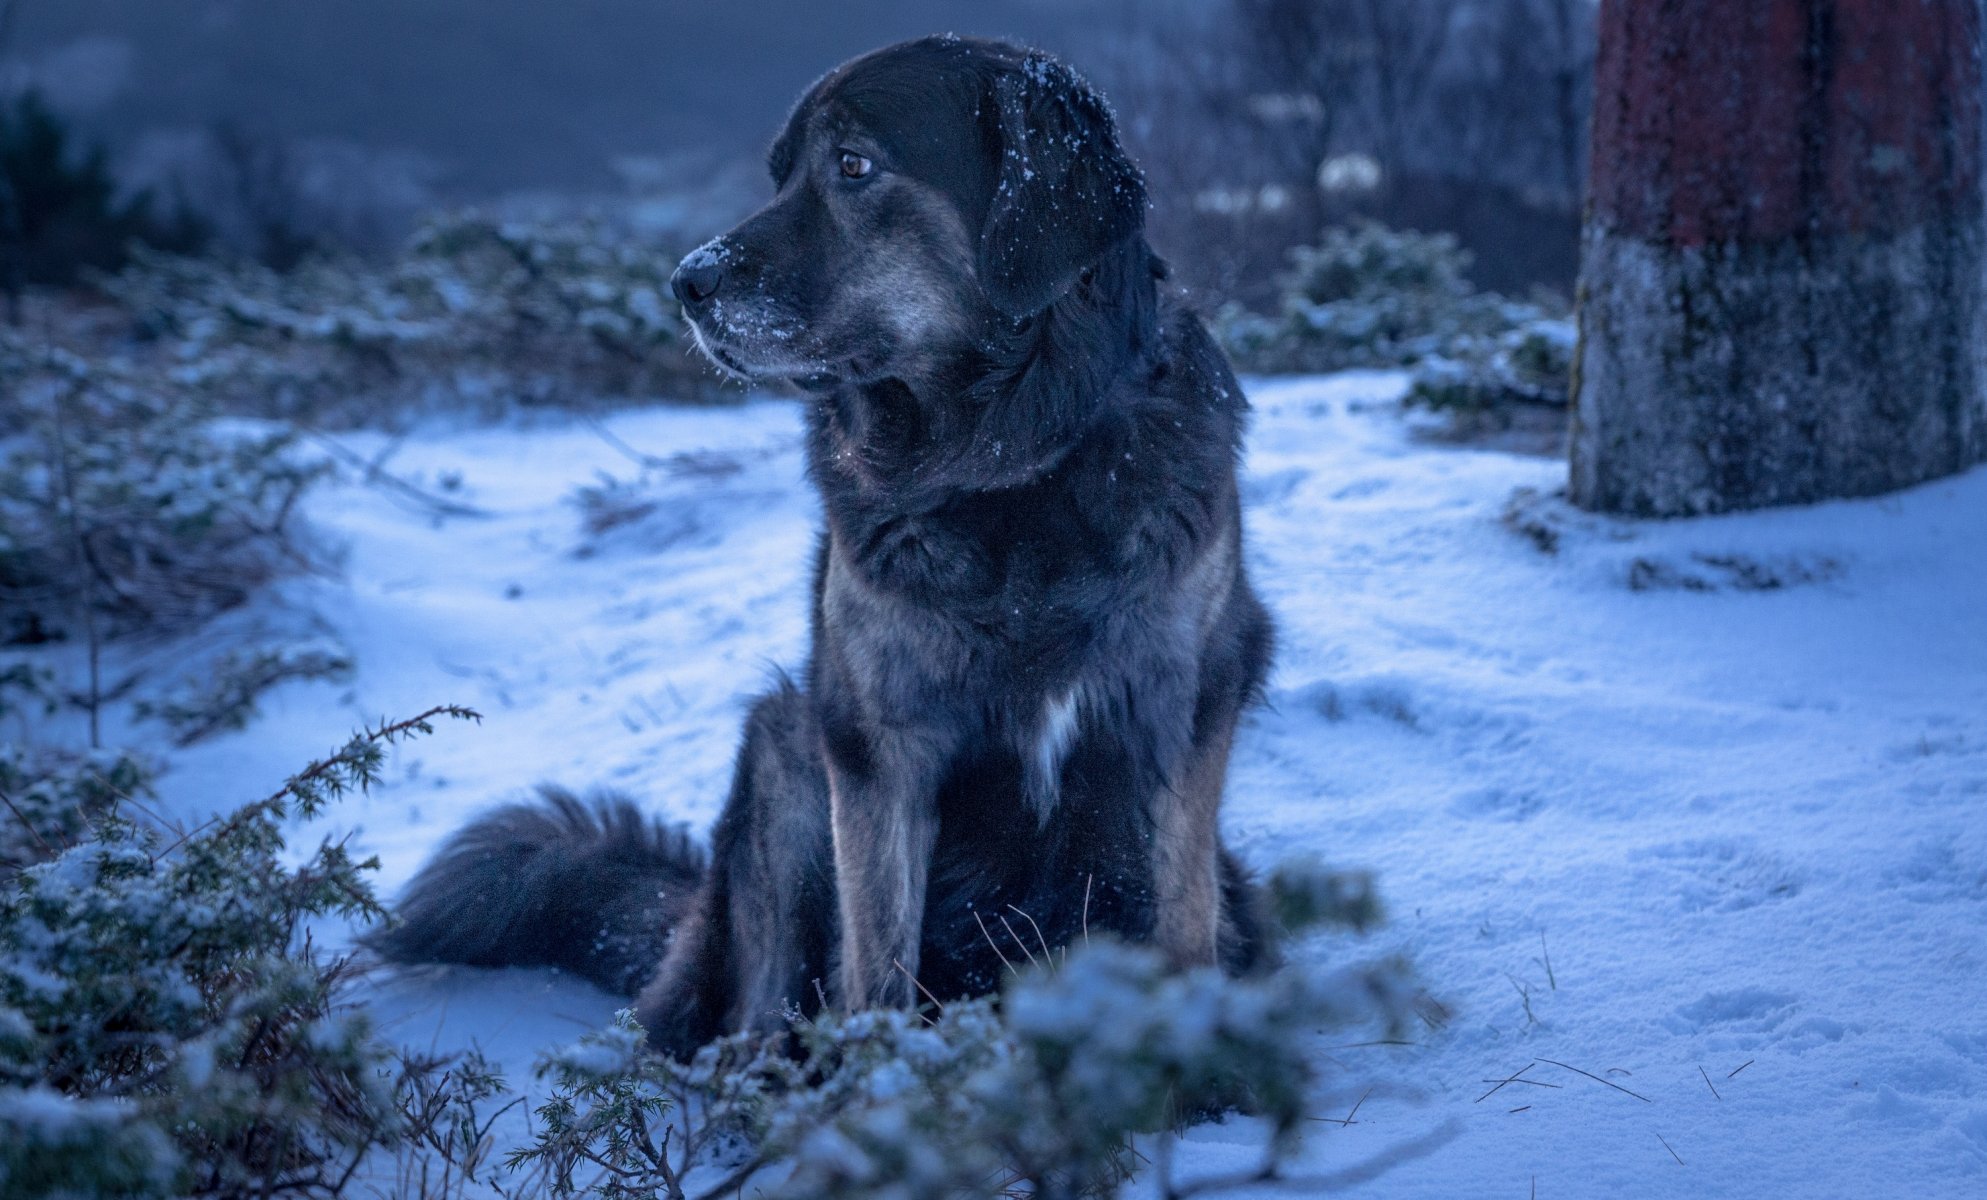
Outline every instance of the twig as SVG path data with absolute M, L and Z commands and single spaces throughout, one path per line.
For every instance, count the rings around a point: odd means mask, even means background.
M 260 801 L 242 808 L 223 821 L 220 817 L 213 817 L 181 833 L 179 839 L 159 852 L 161 858 L 181 844 L 213 827 L 218 826 L 217 834 L 224 833 L 293 797 L 300 785 L 324 779 L 338 766 L 354 762 L 354 751 L 349 742 L 346 748 L 309 764 L 305 769 L 290 777 L 283 786 Z M 432 717 L 445 716 L 481 722 L 482 716 L 478 711 L 457 705 L 439 705 L 411 718 L 362 731 L 355 739 L 368 746 L 384 742 L 389 744 L 412 730 L 430 732 Z
M 1277 1163 L 1273 1161 L 1253 1170 L 1199 1180 L 1171 1192 L 1169 1200 L 1183 1200 L 1187 1197 L 1265 1184 L 1311 1195 L 1353 1187 L 1379 1177 L 1408 1161 L 1426 1156 L 1455 1138 L 1461 1127 L 1453 1119 L 1422 1137 L 1400 1143 L 1368 1159 L 1339 1171 L 1320 1175 L 1287 1177 L 1280 1174 Z
M 58 852 L 42 835 L 7 795 L 4 791 L 0 791 L 0 803 L 4 803 L 28 833 L 41 847 L 50 858 L 56 857 Z
M 669 464 L 667 459 L 638 449 L 608 429 L 604 423 L 591 413 L 580 412 L 578 416 L 581 423 L 608 445 L 645 469 L 658 469 L 667 468 Z
M 1715 1099 L 1722 1100 L 1722 1098 L 1719 1094 L 1701 1065 L 1699 1066 L 1700 1073 Z
M 1754 1063 L 1756 1060 L 1750 1059 L 1728 1074 L 1728 1079 L 1734 1077 L 1741 1072 Z
M 490 510 L 436 496 L 387 471 L 376 462 L 368 460 L 320 432 L 306 428 L 306 433 L 340 460 L 360 470 L 362 482 L 378 486 L 413 502 L 421 508 L 439 516 L 486 517 L 493 515 Z
M 1369 1087 L 1355 1103 L 1345 1118 L 1319 1117 L 1308 1117 L 1307 1119 L 1315 1122 L 1335 1124 L 1343 1128 L 1355 1123 L 1356 1113 L 1373 1089 Z
M 1522 1006 L 1528 1022 L 1528 1026 L 1541 1024 L 1532 1009 L 1528 985 L 1523 984 L 1508 972 L 1506 972 L 1507 978 L 1520 996 Z
M 1529 1104 L 1508 1109 L 1507 1112 L 1513 1114 L 1531 1110 L 1533 1106 Z
M 1535 1060 L 1503 1080 L 1495 1081 L 1496 1085 L 1487 1092 L 1477 1098 L 1473 1103 L 1480 1103 L 1494 1094 L 1508 1084 L 1519 1080 L 1524 1074 L 1537 1065 L 1539 1061 Z
M 1378 1039 L 1367 1041 L 1333 1046 L 1326 1049 L 1330 1051 L 1335 1051 L 1347 1049 L 1387 1046 L 1419 1047 L 1420 1043 L 1404 1039 Z
M 1541 1059 L 1541 1061 L 1558 1066 L 1602 1083 L 1609 1087 L 1622 1092 L 1646 1103 L 1654 1103 L 1651 1099 L 1638 1093 L 1614 1083 L 1602 1077 L 1565 1063 L 1549 1059 Z
M 1678 1163 L 1680 1165 L 1685 1165 L 1684 1162 L 1663 1136 L 1658 1132 L 1656 1135 L 1665 1148 Z
M 729 1193 L 742 1193 L 744 1186 L 755 1175 L 766 1168 L 768 1164 L 763 1157 L 755 1156 L 739 1166 L 709 1188 L 699 1193 L 697 1200 L 714 1200 Z

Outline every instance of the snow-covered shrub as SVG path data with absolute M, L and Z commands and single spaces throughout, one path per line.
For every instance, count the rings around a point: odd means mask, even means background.
M 336 1195 L 365 1154 L 410 1139 L 407 1072 L 359 1014 L 338 1002 L 349 963 L 317 952 L 307 936 L 307 921 L 332 915 L 371 917 L 381 912 L 365 873 L 373 864 L 354 861 L 341 842 L 325 842 L 299 861 L 285 853 L 284 825 L 288 816 L 312 817 L 337 795 L 376 781 L 387 745 L 430 728 L 436 716 L 474 717 L 451 707 L 358 734 L 336 753 L 301 771 L 273 795 L 170 839 L 111 805 L 81 842 L 0 882 L 0 1194 L 23 1200 L 43 1196 Z
M 503 219 L 467 211 L 437 215 L 422 226 L 395 260 L 381 265 L 350 259 L 314 258 L 282 273 L 253 263 L 144 254 L 100 286 L 158 346 L 170 377 L 234 412 L 340 420 L 392 417 L 416 406 L 580 402 L 604 395 L 697 398 L 710 394 L 716 377 L 690 354 L 684 324 L 667 284 L 677 258 L 667 241 L 603 214 L 562 220 Z
M 33 642 L 74 635 L 94 617 L 103 637 L 137 629 L 164 630 L 186 626 L 241 602 L 257 585 L 305 561 L 294 507 L 325 468 L 299 460 L 289 434 L 227 427 L 214 421 L 214 409 L 179 389 L 153 386 L 126 363 L 90 360 L 0 336 L 0 390 L 8 391 L 7 428 L 0 432 L 0 642 Z
M 149 794 L 157 767 L 129 751 L 80 753 L 8 742 L 0 744 L 0 793 L 6 811 L 0 813 L 0 869 L 21 867 L 50 858 L 76 845 L 98 818 L 113 810 L 121 800 Z
M 1491 337 L 1465 339 L 1442 353 L 1425 358 L 1415 366 L 1406 400 L 1409 404 L 1453 413 L 1478 412 L 1519 404 L 1561 407 L 1567 404 L 1576 334 L 1571 321 L 1538 317 Z
M 1323 372 L 1350 368 L 1407 366 L 1435 356 L 1460 354 L 1472 343 L 1495 338 L 1545 315 L 1538 306 L 1475 290 L 1464 276 L 1470 260 L 1452 235 L 1393 230 L 1369 221 L 1326 230 L 1318 245 L 1293 249 L 1279 311 L 1272 315 L 1248 313 L 1230 305 L 1217 319 L 1218 333 L 1241 370 L 1270 373 Z
M 697 1197 L 731 1195 L 749 1181 L 766 1195 L 821 1200 L 891 1197 L 1112 1196 L 1140 1162 L 1133 1139 L 1170 1130 L 1194 1116 L 1241 1103 L 1268 1123 L 1267 1164 L 1291 1150 L 1317 1079 L 1306 1041 L 1320 1027 L 1364 1020 L 1399 1024 L 1411 1003 L 1404 969 L 1392 961 L 1321 975 L 1294 969 L 1236 981 L 1210 969 L 1176 974 L 1154 949 L 1099 939 L 1017 973 L 1001 997 L 952 1002 L 924 1013 L 888 1010 L 795 1019 L 781 1038 L 734 1037 L 706 1048 L 687 1066 L 645 1055 L 631 1015 L 541 1064 L 555 1085 L 534 1144 L 513 1154 L 514 1163 L 540 1165 L 555 1195 Z M 1302 867 L 1280 873 L 1271 890 L 1278 910 L 1299 920 L 1363 927 L 1378 915 L 1366 881 Z

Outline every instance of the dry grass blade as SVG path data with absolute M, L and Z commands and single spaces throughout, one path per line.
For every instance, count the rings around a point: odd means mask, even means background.
M 1031 964 L 1039 968 L 1040 964 L 1024 940 L 1022 940 L 1003 914 L 999 919 L 1007 931 L 1024 952 Z
M 943 1003 L 926 988 L 919 979 L 902 964 L 900 960 L 893 959 L 893 966 L 910 980 L 916 989 L 942 1013 L 944 1009 Z M 937 1022 L 929 1016 L 921 1013 L 920 1015 L 928 1025 L 936 1026 Z
M 1656 1133 L 1658 1140 L 1677 1162 L 1680 1165 L 1685 1165 L 1684 1162 L 1669 1143 L 1664 1139 L 1660 1133 Z
M 1013 973 L 1016 969 L 992 937 L 989 930 L 976 910 L 973 915 L 985 938 L 1009 971 Z
M 1009 908 L 1028 922 L 1035 932 L 1045 960 L 1053 961 L 1053 956 L 1049 946 L 1038 925 L 1031 915 L 1010 903 Z
M 1715 1099 L 1722 1100 L 1722 1096 L 1720 1095 L 1702 1066 L 1700 1064 L 1699 1071 Z
M 1728 1079 L 1734 1077 L 1739 1073 L 1746 1069 L 1756 1061 L 1749 1059 L 1728 1074 Z
M 1081 913 L 1081 927 L 1086 947 L 1089 943 L 1088 916 L 1092 886 L 1094 882 L 1094 873 L 1086 874 L 1086 883 Z

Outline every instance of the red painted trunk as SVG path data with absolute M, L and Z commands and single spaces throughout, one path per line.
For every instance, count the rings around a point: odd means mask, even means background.
M 1987 413 L 1983 413 L 1980 4 L 1965 0 L 1603 0 L 1581 304 L 1582 345 L 1574 398 L 1573 499 L 1589 508 L 1666 515 L 1883 491 L 1972 465 L 1987 451 Z

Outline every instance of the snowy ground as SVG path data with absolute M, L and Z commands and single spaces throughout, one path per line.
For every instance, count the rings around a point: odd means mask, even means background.
M 1246 479 L 1252 570 L 1283 631 L 1270 702 L 1238 742 L 1225 817 L 1231 841 L 1258 866 L 1302 849 L 1376 871 L 1394 919 L 1375 949 L 1404 948 L 1454 1018 L 1402 1047 L 1329 1048 L 1347 1085 L 1319 1114 L 1340 1118 L 1373 1082 L 1351 1125 L 1318 1124 L 1307 1155 L 1328 1171 L 1447 1126 L 1448 1142 L 1352 1193 L 1407 1197 L 1987 1196 L 1987 471 L 1882 499 L 1659 526 L 1596 520 L 1550 500 L 1564 467 L 1549 459 L 1431 446 L 1414 438 L 1393 404 L 1397 375 L 1259 382 Z M 797 410 L 771 401 L 733 410 L 630 411 L 607 421 L 621 442 L 674 464 L 647 471 L 652 510 L 596 538 L 583 531 L 575 488 L 642 472 L 627 452 L 580 424 L 432 433 L 398 447 L 386 467 L 491 512 L 439 522 L 374 488 L 320 494 L 310 515 L 349 549 L 342 578 L 290 585 L 291 601 L 320 611 L 360 659 L 354 687 L 294 686 L 275 697 L 255 730 L 180 754 L 166 803 L 185 814 L 258 795 L 361 721 L 454 701 L 485 712 L 482 727 L 446 727 L 396 758 L 392 785 L 339 808 L 396 887 L 444 835 L 481 807 L 538 779 L 615 785 L 702 829 L 721 802 L 743 702 L 773 668 L 800 659 L 814 504 L 802 478 Z M 374 1004 L 406 1040 L 448 1045 L 475 1036 L 523 1080 L 534 1052 L 604 1023 L 616 1000 L 542 973 L 457 971 L 382 979 Z M 1238 1165 L 1251 1131 L 1244 1122 L 1195 1131 L 1183 1173 Z

